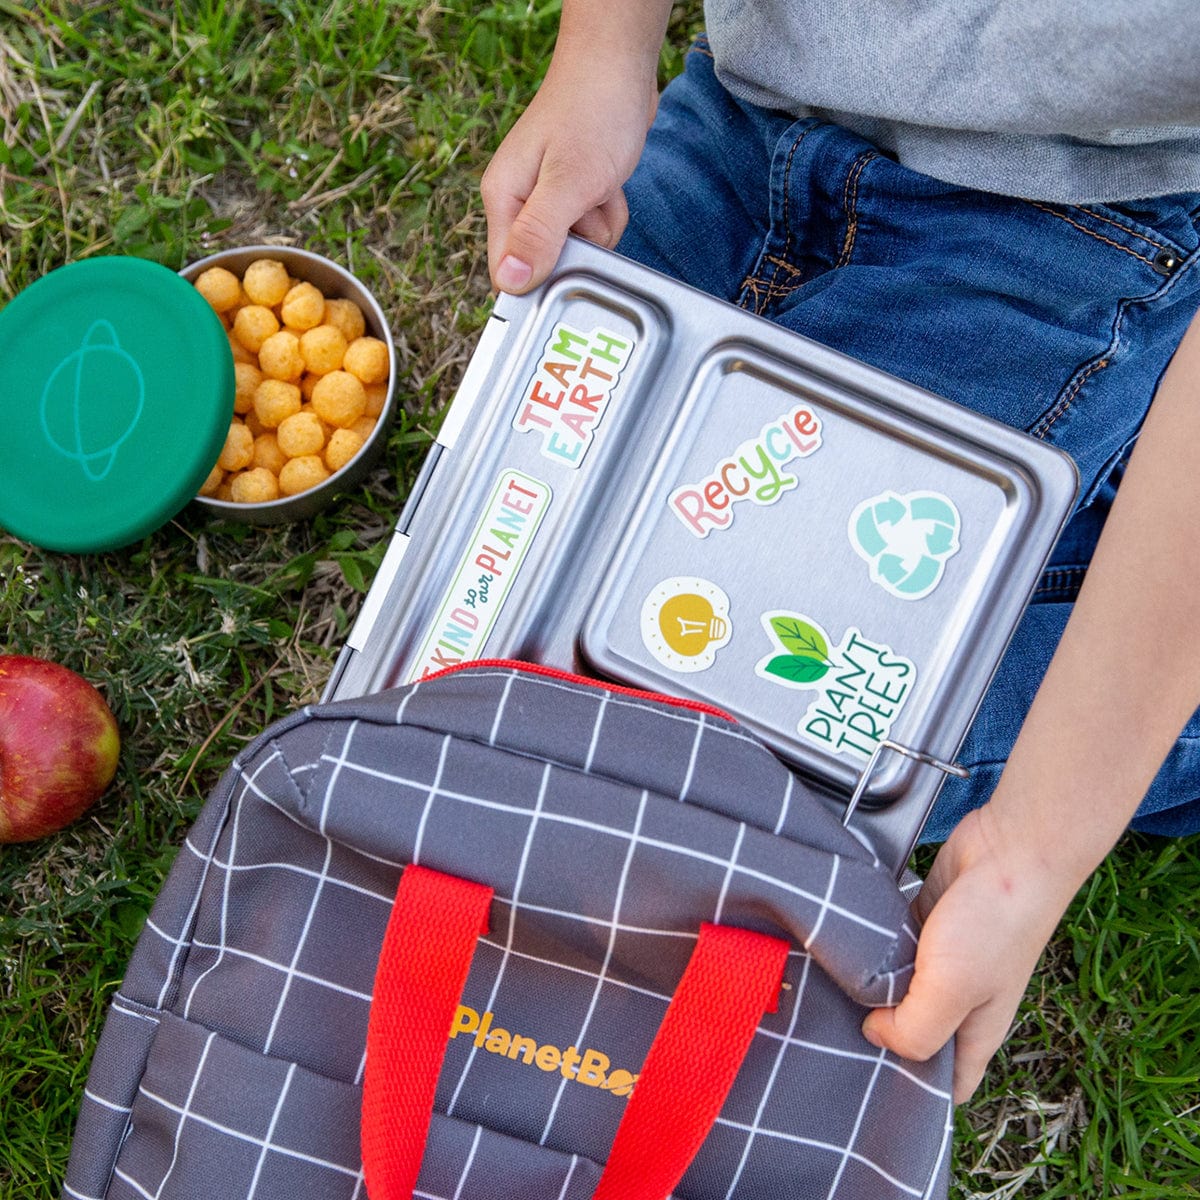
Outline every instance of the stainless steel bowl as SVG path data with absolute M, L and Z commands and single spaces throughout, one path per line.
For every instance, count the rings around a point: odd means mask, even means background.
M 394 410 L 396 389 L 396 357 L 393 339 L 385 315 L 374 297 L 353 275 L 332 260 L 303 249 L 265 245 L 257 245 L 218 252 L 186 266 L 180 274 L 192 283 L 207 268 L 221 265 L 241 278 L 249 264 L 264 257 L 281 261 L 294 278 L 312 283 L 328 298 L 352 299 L 363 312 L 367 334 L 383 341 L 388 349 L 389 373 L 385 403 L 373 431 L 356 456 L 320 484 L 295 495 L 258 503 L 238 503 L 198 495 L 195 502 L 222 517 L 257 524 L 278 523 L 308 519 L 325 507 L 336 494 L 360 483 L 383 449 Z

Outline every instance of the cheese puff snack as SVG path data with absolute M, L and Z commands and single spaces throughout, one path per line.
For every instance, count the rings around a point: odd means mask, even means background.
M 301 282 L 292 287 L 284 297 L 280 307 L 280 315 L 285 325 L 294 330 L 304 331 L 319 325 L 322 321 L 325 309 L 325 298 L 315 286 L 306 282 Z
M 329 324 L 321 324 L 307 331 L 301 336 L 299 346 L 305 370 L 318 375 L 323 375 L 341 368 L 347 348 L 347 341 L 339 328 Z
M 233 336 L 246 350 L 257 354 L 264 341 L 271 335 L 278 331 L 280 327 L 278 319 L 271 309 L 260 305 L 247 305 L 239 309 L 234 319 Z
M 382 412 L 386 402 L 388 389 L 386 382 L 374 383 L 364 385 L 364 390 L 366 397 L 366 403 L 365 414 L 370 417 L 378 417 Z
M 277 442 L 281 451 L 290 458 L 319 453 L 325 445 L 326 437 L 324 428 L 319 418 L 312 412 L 300 411 L 281 422 L 276 433 Z
M 257 356 L 243 345 L 237 338 L 231 328 L 227 332 L 230 348 L 235 364 L 242 363 L 253 365 L 257 367 Z
M 365 440 L 358 432 L 349 428 L 338 428 L 332 434 L 325 448 L 324 461 L 331 471 L 337 471 L 354 457 L 363 446 Z
M 259 503 L 277 499 L 280 494 L 280 485 L 275 475 L 264 467 L 258 467 L 241 472 L 232 479 L 230 490 L 230 498 L 237 503 Z
M 355 376 L 364 384 L 377 383 L 387 378 L 389 365 L 387 348 L 384 342 L 373 337 L 364 336 L 355 340 L 347 347 L 342 364 L 344 369 Z
M 339 329 L 348 344 L 363 335 L 365 331 L 365 320 L 361 310 L 354 301 L 342 298 L 327 299 L 322 323 L 332 325 Z
M 198 493 L 201 496 L 214 496 L 225 477 L 226 471 L 218 464 L 213 467 L 205 481 L 201 486 Z
M 300 411 L 301 403 L 300 389 L 294 384 L 280 380 L 265 378 L 255 391 L 253 404 L 254 410 L 265 430 L 275 428 L 288 417 Z
M 351 299 L 324 296 L 314 284 L 291 276 L 282 262 L 265 256 L 250 263 L 241 277 L 223 268 L 209 268 L 195 282 L 225 327 L 235 368 L 234 417 L 220 458 L 201 487 L 200 495 L 237 503 L 263 503 L 311 489 L 351 462 L 370 438 L 387 402 L 390 362 L 385 341 L 367 335 L 363 310 Z
M 283 300 L 291 285 L 287 270 L 280 261 L 269 259 L 260 259 L 247 266 L 241 285 L 251 303 L 271 307 L 279 305 Z
M 285 329 L 271 335 L 262 342 L 258 352 L 260 369 L 265 376 L 290 382 L 297 382 L 304 370 L 304 361 L 301 355 L 301 342 L 294 332 Z
M 366 398 L 362 383 L 353 375 L 344 371 L 336 371 L 320 378 L 313 389 L 312 406 L 317 415 L 328 424 L 340 427 L 349 427 L 365 412 Z
M 204 271 L 197 278 L 194 285 L 217 313 L 222 314 L 239 304 L 242 298 L 242 290 L 241 283 L 233 273 L 223 268 L 214 266 Z
M 253 436 L 243 423 L 236 421 L 231 424 L 226 436 L 225 444 L 218 459 L 218 466 L 225 471 L 238 471 L 249 465 L 253 457 Z
M 235 388 L 234 411 L 238 414 L 245 414 L 252 408 L 254 392 L 262 381 L 263 375 L 257 366 L 249 362 L 235 362 Z
M 241 304 L 241 284 L 236 275 L 220 266 L 211 266 L 208 270 L 200 272 L 196 281 L 196 289 L 209 303 L 216 312 L 224 313 Z
M 266 468 L 276 477 L 289 458 L 279 446 L 276 433 L 266 432 L 255 437 L 252 466 Z
M 318 455 L 308 455 L 290 459 L 281 470 L 279 478 L 280 491 L 285 495 L 293 495 L 306 491 L 329 478 L 330 472 Z

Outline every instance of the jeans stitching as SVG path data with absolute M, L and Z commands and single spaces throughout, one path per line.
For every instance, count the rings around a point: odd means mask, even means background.
M 788 262 L 792 243 L 792 231 L 790 217 L 790 191 L 792 163 L 801 143 L 811 130 L 806 128 L 794 142 L 789 152 L 784 173 L 783 206 L 783 217 L 785 237 L 783 250 L 780 257 Z M 775 286 L 775 282 L 778 278 L 780 268 L 777 261 L 770 285 L 772 290 Z M 795 284 L 789 291 L 794 289 Z
M 762 315 L 769 303 L 788 294 L 800 286 L 801 280 L 781 288 L 776 283 L 782 266 L 798 275 L 801 269 L 787 261 L 792 239 L 789 202 L 791 166 L 800 144 L 811 130 L 806 128 L 795 140 L 790 148 L 784 170 L 783 210 L 784 244 L 781 256 L 761 253 L 755 271 L 742 282 L 742 293 L 738 302 L 743 309 L 749 307 L 748 302 L 752 297 L 756 301 L 752 310 L 756 315 Z M 769 280 L 762 274 L 765 263 L 773 264 L 774 270 Z
M 1047 598 L 1058 596 L 1065 598 L 1078 594 L 1088 569 L 1082 566 L 1071 567 L 1049 568 L 1044 571 L 1041 580 L 1035 589 L 1034 596 Z
M 1088 216 L 1095 220 L 1109 224 L 1129 235 L 1145 242 L 1159 250 L 1167 250 L 1171 247 L 1165 242 L 1157 241 L 1139 232 L 1112 218 L 1104 216 L 1091 209 L 1085 209 Z
M 796 282 L 780 285 L 774 284 L 774 278 L 767 280 L 751 274 L 743 280 L 741 286 L 744 292 L 750 292 L 757 302 L 753 311 L 761 316 L 769 304 L 784 298 L 802 286 L 803 280 L 798 278 Z M 764 260 L 783 267 L 799 277 L 800 272 L 794 265 L 782 263 L 774 256 L 764 256 Z M 745 308 L 744 298 L 739 303 Z
M 866 165 L 879 155 L 874 150 L 866 152 L 859 156 L 846 179 L 843 192 L 843 206 L 847 216 L 847 228 L 841 252 L 835 265 L 835 269 L 843 267 L 848 264 L 852 253 L 858 225 L 857 208 L 857 196 L 860 177 Z
M 1154 260 L 1121 243 L 1106 237 L 1071 218 L 1067 214 L 1046 205 L 1033 201 L 1027 201 L 1031 206 L 1058 218 L 1091 237 L 1130 255 L 1152 267 L 1154 266 Z
M 769 262 L 793 275 L 802 275 L 801 269 L 780 256 L 770 255 L 765 255 L 764 260 Z
M 1090 364 L 1076 379 L 1073 385 L 1041 419 L 1031 431 L 1033 436 L 1044 440 L 1051 428 L 1070 407 L 1083 385 L 1093 374 L 1109 365 L 1109 357 L 1104 357 Z
M 749 289 L 762 303 L 761 308 L 756 308 L 755 312 L 760 313 L 771 303 L 785 298 L 803 285 L 803 273 L 800 268 L 776 255 L 763 255 L 760 261 L 774 265 L 776 270 L 770 281 L 754 276 L 747 276 L 741 285 L 743 289 Z M 794 277 L 792 282 L 781 284 L 774 283 L 780 269 Z
M 1160 301 L 1175 288 L 1182 286 L 1181 281 L 1187 278 L 1196 259 L 1188 259 L 1181 268 L 1172 274 L 1161 289 L 1151 297 L 1126 297 L 1120 301 L 1112 340 L 1103 357 L 1089 365 L 1061 398 L 1030 430 L 1031 434 L 1041 439 L 1045 438 L 1053 425 L 1070 407 L 1084 383 L 1099 370 L 1110 365 L 1119 348 L 1121 340 L 1121 326 L 1130 304 L 1149 300 Z

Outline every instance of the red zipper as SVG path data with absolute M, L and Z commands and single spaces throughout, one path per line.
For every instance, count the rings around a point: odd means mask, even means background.
M 503 659 L 481 659 L 462 662 L 442 669 L 423 678 L 421 682 L 441 678 L 460 671 L 479 667 L 511 669 L 576 684 L 580 684 L 606 691 L 714 716 L 736 725 L 736 718 L 716 707 L 702 702 L 624 686 L 594 679 L 541 664 Z

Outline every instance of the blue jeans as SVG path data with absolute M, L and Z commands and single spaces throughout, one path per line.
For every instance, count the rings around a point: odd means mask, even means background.
M 709 47 L 701 39 L 688 55 L 684 73 L 666 88 L 641 161 L 626 189 L 631 222 L 617 250 L 636 260 L 1068 451 L 1081 471 L 1081 497 L 962 748 L 959 760 L 971 769 L 970 779 L 946 781 L 923 837 L 941 841 L 967 811 L 988 799 L 1063 630 L 1136 436 L 1162 373 L 1200 304 L 1200 194 L 1179 195 L 1116 206 L 1069 207 L 1009 198 L 950 185 L 906 169 L 851 132 L 819 120 L 767 111 L 734 99 L 715 79 Z M 1200 830 L 1200 712 L 1187 725 L 1132 822 L 1138 830 L 1175 835 Z

